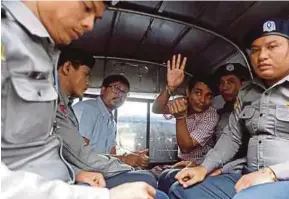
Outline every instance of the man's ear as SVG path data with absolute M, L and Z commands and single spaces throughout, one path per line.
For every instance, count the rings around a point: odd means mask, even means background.
M 103 95 L 104 91 L 105 91 L 106 87 L 102 86 L 100 91 L 100 95 Z
M 70 71 L 72 66 L 70 61 L 66 61 L 61 68 L 63 74 L 67 76 L 68 75 Z

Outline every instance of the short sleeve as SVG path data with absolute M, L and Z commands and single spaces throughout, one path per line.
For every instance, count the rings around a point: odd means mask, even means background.
M 96 111 L 92 111 L 93 107 L 90 105 L 84 102 L 79 102 L 72 107 L 79 122 L 79 132 L 81 135 L 82 136 L 90 140 L 92 139 L 92 137 L 94 129 L 97 113 Z

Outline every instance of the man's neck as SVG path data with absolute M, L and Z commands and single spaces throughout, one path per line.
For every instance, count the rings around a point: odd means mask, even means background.
M 71 96 L 72 93 L 70 88 L 69 81 L 66 80 L 59 76 L 59 86 L 64 93 L 67 97 Z
M 109 112 L 112 113 L 113 109 L 108 106 L 107 105 L 104 99 L 103 98 L 102 94 L 100 97 L 104 105 Z
M 289 71 L 288 70 L 287 74 L 286 74 L 283 76 L 277 79 L 271 80 L 263 80 L 263 82 L 267 89 L 268 88 L 269 88 L 275 84 L 289 75 Z

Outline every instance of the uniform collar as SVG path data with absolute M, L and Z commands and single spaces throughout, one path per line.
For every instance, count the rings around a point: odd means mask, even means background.
M 108 110 L 100 96 L 96 98 L 96 102 L 98 106 L 98 108 L 99 108 L 101 113 L 102 113 L 103 116 L 111 116 L 112 115 Z
M 232 102 L 226 102 L 223 107 L 223 108 L 220 109 L 216 112 L 220 115 L 221 114 L 228 113 L 232 112 L 234 110 L 234 106 L 235 102 L 234 101 Z
M 59 89 L 59 102 L 60 104 L 63 103 L 63 105 L 67 106 L 69 102 L 69 98 L 68 97 L 64 92 L 60 86 Z
M 53 39 L 50 36 L 46 29 L 40 21 L 28 7 L 24 5 L 24 3 L 20 1 L 2 1 L 2 4 L 16 20 L 17 21 L 28 31 L 33 35 L 44 38 L 48 38 L 53 45 L 54 43 Z
M 271 87 L 267 88 L 262 80 L 258 78 L 254 78 L 252 82 L 256 85 L 263 88 L 265 90 L 272 88 L 278 85 L 282 84 L 287 81 L 288 83 L 289 81 L 289 75 L 288 75 L 273 85 Z

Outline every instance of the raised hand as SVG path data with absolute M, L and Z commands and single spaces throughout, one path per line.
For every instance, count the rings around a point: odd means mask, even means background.
M 170 90 L 173 91 L 183 82 L 184 78 L 184 71 L 187 59 L 185 56 L 181 62 L 181 58 L 182 59 L 180 54 L 178 54 L 177 58 L 177 60 L 175 54 L 172 58 L 172 61 L 168 60 L 167 63 L 167 83 Z

